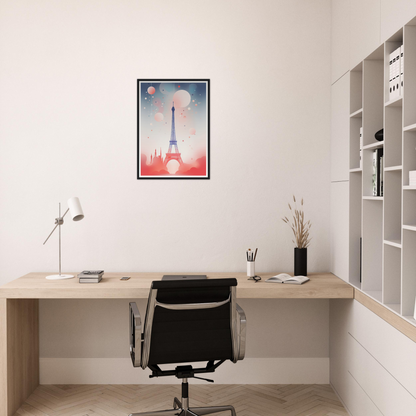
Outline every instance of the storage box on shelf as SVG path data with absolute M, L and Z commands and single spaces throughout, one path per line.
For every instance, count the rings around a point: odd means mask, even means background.
M 416 291 L 416 184 L 409 182 L 409 172 L 416 171 L 416 18 L 392 36 L 350 72 L 350 178 L 349 271 L 349 282 L 359 289 L 415 325 L 414 314 Z M 390 55 L 403 44 L 403 68 L 399 81 L 404 83 L 396 95 L 390 96 Z M 375 149 L 383 149 L 383 193 L 375 196 L 373 190 L 373 154 Z M 362 167 L 360 165 L 360 145 L 359 138 L 360 126 L 363 132 Z M 384 141 L 377 141 L 373 135 L 383 127 Z M 362 236 L 362 252 L 360 256 L 360 240 Z

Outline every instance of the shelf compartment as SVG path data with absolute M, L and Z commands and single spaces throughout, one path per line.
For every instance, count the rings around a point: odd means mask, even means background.
M 402 301 L 402 314 L 406 316 L 413 316 L 416 296 L 416 255 L 415 257 L 416 249 L 416 233 L 405 229 L 403 231 L 403 265 L 402 288 L 402 293 L 401 297 Z
M 379 201 L 367 200 L 363 200 L 363 223 L 362 246 L 362 288 L 366 293 L 369 291 L 382 291 L 382 264 L 383 238 L 383 205 Z
M 384 249 L 384 259 L 383 282 L 383 304 L 401 304 L 401 249 L 390 245 L 385 244 Z M 400 309 L 396 312 L 400 313 Z
M 409 183 L 409 171 L 413 171 L 416 170 L 416 131 L 407 131 L 403 133 L 403 185 L 408 187 Z
M 388 107 L 385 110 L 384 144 L 384 156 L 385 166 L 393 166 L 402 165 L 402 137 L 403 133 L 402 124 L 402 107 Z
M 403 193 L 403 229 L 407 226 L 412 226 L 416 225 L 416 192 L 411 192 L 408 190 L 404 192 Z
M 406 25 L 404 28 L 404 69 L 403 73 L 404 81 L 405 98 L 404 103 L 404 125 L 408 126 L 416 124 L 416 77 L 414 76 L 416 72 L 416 48 L 414 47 L 416 43 L 416 26 L 410 25 Z
M 361 168 L 360 163 L 360 129 L 362 126 L 362 118 L 351 118 L 349 126 L 350 126 L 350 168 L 353 169 Z
M 358 65 L 350 71 L 350 114 L 354 114 L 358 111 L 362 111 L 363 105 L 363 101 L 362 96 L 363 92 L 362 88 L 363 82 L 363 66 L 361 62 L 359 65 Z
M 361 256 L 361 248 L 360 239 L 362 235 L 361 233 L 362 213 L 362 172 L 360 171 L 349 175 L 349 283 L 350 283 L 359 288 L 361 287 L 361 275 L 362 271 L 360 262 Z
M 383 50 L 381 50 L 382 59 L 366 59 L 363 63 L 363 142 L 364 146 L 371 145 L 374 141 L 374 136 L 376 132 L 383 128 L 383 121 L 384 103 L 383 99 L 384 73 L 384 67 Z M 375 57 L 379 55 L 377 50 L 375 54 L 371 54 Z
M 383 200 L 383 196 L 373 196 L 373 155 L 376 148 L 382 147 L 383 142 L 378 142 L 378 143 L 364 149 L 362 153 L 363 167 L 363 199 L 379 200 Z
M 402 173 L 401 171 L 386 171 L 384 175 L 383 187 L 384 193 L 384 239 L 391 241 L 401 241 L 401 230 L 402 226 L 401 209 L 401 195 Z

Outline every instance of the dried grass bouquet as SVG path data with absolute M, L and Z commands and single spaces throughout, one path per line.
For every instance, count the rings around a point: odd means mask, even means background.
M 286 217 L 281 219 L 290 226 L 293 232 L 296 241 L 292 240 L 297 248 L 306 248 L 310 245 L 311 238 L 309 234 L 312 225 L 310 220 L 305 223 L 303 207 L 303 197 L 301 203 L 301 208 L 298 210 L 295 196 L 293 196 L 293 200 L 295 204 L 293 211 L 290 204 L 288 204 L 293 218 L 292 222 Z

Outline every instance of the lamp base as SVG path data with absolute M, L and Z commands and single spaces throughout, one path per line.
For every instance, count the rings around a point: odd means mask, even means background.
M 63 274 L 60 274 L 56 275 L 52 275 L 46 276 L 46 279 L 51 280 L 62 280 L 67 279 L 74 278 L 74 275 Z

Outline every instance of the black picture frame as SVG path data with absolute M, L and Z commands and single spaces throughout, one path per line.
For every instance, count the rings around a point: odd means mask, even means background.
M 162 180 L 185 179 L 201 180 L 210 178 L 210 79 L 180 79 L 176 78 L 166 79 L 137 79 L 137 180 L 157 179 Z M 182 124 L 188 115 L 190 120 L 188 136 L 186 140 L 190 143 L 196 142 L 192 136 L 196 135 L 199 145 L 199 152 L 203 152 L 201 142 L 205 143 L 204 156 L 182 160 L 182 154 L 178 149 L 178 141 L 176 135 L 176 118 L 181 117 Z M 167 165 L 173 158 L 180 163 L 177 173 L 168 173 Z M 160 149 L 155 147 L 155 152 L 153 157 L 153 148 L 149 158 L 149 152 L 145 153 L 153 143 L 152 138 L 154 143 L 158 143 Z M 198 136 L 191 120 L 200 125 L 205 125 L 205 130 L 201 128 Z M 170 137 L 166 137 L 168 122 L 170 126 Z M 187 124 L 180 125 L 182 136 Z M 165 108 L 169 105 L 172 100 L 171 113 Z M 153 133 L 153 123 L 160 133 Z M 164 143 L 165 157 L 163 154 L 161 142 Z M 188 101 L 188 94 L 190 98 L 189 105 L 181 106 Z M 181 139 L 180 146 L 185 144 L 185 138 Z M 182 111 L 180 116 L 175 115 L 176 111 Z M 188 156 L 192 154 L 192 150 L 188 150 Z M 186 145 L 192 148 L 192 144 L 186 143 Z M 175 140 L 172 142 L 172 134 Z M 173 153 L 170 149 L 176 149 Z

